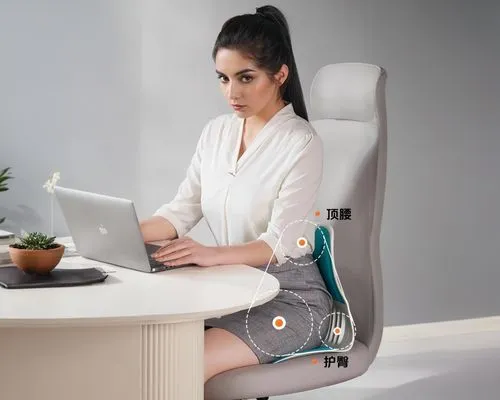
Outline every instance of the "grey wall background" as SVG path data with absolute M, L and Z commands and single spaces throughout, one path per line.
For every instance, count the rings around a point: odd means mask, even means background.
M 500 141 L 497 117 L 500 106 L 500 84 L 497 73 L 500 60 L 500 3 L 495 1 L 401 0 L 297 1 L 270 1 L 284 12 L 290 25 L 294 50 L 305 95 L 317 70 L 325 64 L 350 61 L 379 64 L 388 70 L 387 101 L 389 131 L 386 198 L 381 243 L 385 298 L 385 326 L 496 315 L 500 308 L 498 254 L 500 239 L 500 185 L 498 181 Z M 0 195 L 0 215 L 8 218 L 0 228 L 17 232 L 21 230 L 50 230 L 50 200 L 42 186 L 52 172 L 61 170 L 61 185 L 128 198 L 135 202 L 139 219 L 148 218 L 160 205 L 172 199 L 184 175 L 204 123 L 218 114 L 232 112 L 220 93 L 210 54 L 214 40 L 224 21 L 234 15 L 250 12 L 267 2 L 241 1 L 164 1 L 157 0 L 15 1 L 0 0 L 0 168 L 12 166 L 10 190 Z M 190 236 L 207 244 L 214 243 L 203 220 L 193 230 Z M 56 202 L 55 233 L 60 236 L 70 234 Z

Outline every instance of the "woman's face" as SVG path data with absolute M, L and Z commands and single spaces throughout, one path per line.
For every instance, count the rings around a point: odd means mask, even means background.
M 217 76 L 220 82 L 220 89 L 230 105 L 240 117 L 244 118 L 258 114 L 270 104 L 275 104 L 278 97 L 279 86 L 279 82 L 273 82 L 263 70 L 256 68 L 252 61 L 244 57 L 236 50 L 231 50 L 223 48 L 217 52 L 215 63 Z M 280 82 L 284 82 L 287 76 L 288 70 L 286 65 L 283 65 L 281 69 L 274 77 Z M 233 108 L 234 104 L 244 106 L 241 108 Z

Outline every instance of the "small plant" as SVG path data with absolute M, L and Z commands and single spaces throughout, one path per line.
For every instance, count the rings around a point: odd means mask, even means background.
M 54 211 L 53 213 L 53 208 L 54 190 L 58 180 L 60 179 L 60 172 L 54 172 L 45 183 L 43 186 L 51 196 L 51 226 L 50 231 L 52 236 L 53 234 L 53 217 Z
M 7 191 L 8 189 L 7 184 L 5 181 L 9 179 L 12 179 L 13 177 L 8 175 L 9 171 L 11 167 L 8 167 L 0 171 L 0 192 Z M 0 224 L 4 222 L 5 221 L 5 217 L 1 218 L 0 219 Z
M 37 232 L 33 232 L 31 233 L 26 233 L 23 237 L 19 237 L 21 243 L 15 243 L 10 246 L 19 249 L 34 250 L 46 250 L 56 248 L 60 245 L 54 242 L 55 236 L 50 237 L 45 234 Z

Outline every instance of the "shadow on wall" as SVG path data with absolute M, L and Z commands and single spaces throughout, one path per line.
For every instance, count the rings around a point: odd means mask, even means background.
M 0 226 L 0 230 L 4 230 L 12 232 L 17 235 L 21 235 L 21 229 L 28 231 L 44 231 L 44 221 L 38 213 L 34 209 L 24 205 L 19 205 L 14 209 L 10 209 L 0 206 L 0 215 L 6 218 L 4 222 Z

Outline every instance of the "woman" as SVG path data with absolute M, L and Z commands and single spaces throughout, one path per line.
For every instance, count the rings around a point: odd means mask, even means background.
M 272 274 L 280 281 L 280 292 L 274 299 L 265 304 L 225 316 L 205 320 L 205 381 L 223 371 L 248 365 L 271 362 L 291 353 L 317 347 L 326 335 L 328 327 L 327 320 L 320 323 L 332 310 L 333 304 L 312 254 L 312 246 L 303 238 L 307 222 L 302 222 L 312 210 L 323 175 L 323 143 L 309 123 L 294 57 L 287 22 L 282 13 L 273 6 L 258 7 L 256 14 L 237 15 L 225 22 L 218 36 L 212 53 L 222 92 L 236 112 L 211 119 L 204 128 L 185 178 L 173 200 L 159 208 L 150 219 L 140 222 L 145 241 L 174 239 L 155 254 L 157 260 L 171 266 L 192 263 L 207 267 L 225 264 L 247 264 Z M 218 244 L 214 247 L 205 246 L 184 235 L 204 216 Z

